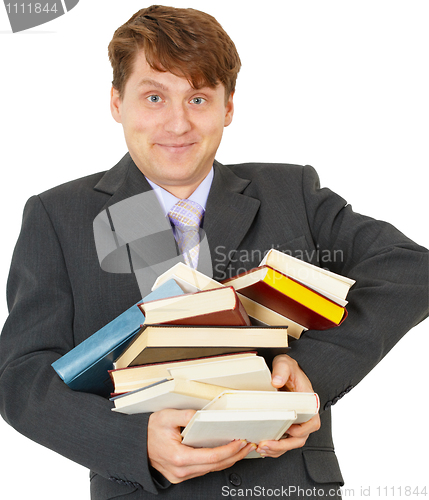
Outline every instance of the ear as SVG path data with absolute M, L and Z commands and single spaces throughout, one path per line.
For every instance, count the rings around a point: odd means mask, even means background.
M 111 113 L 116 122 L 121 123 L 121 109 L 122 101 L 119 95 L 119 91 L 113 87 L 112 86 L 111 92 L 110 105 Z
M 225 117 L 224 126 L 226 127 L 231 124 L 234 112 L 234 107 L 233 100 L 234 92 L 231 92 L 231 93 L 227 102 L 225 106 Z

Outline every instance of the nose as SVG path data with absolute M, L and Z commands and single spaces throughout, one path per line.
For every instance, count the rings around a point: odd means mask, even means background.
M 186 108 L 186 104 L 180 103 L 173 104 L 173 102 L 169 108 L 166 118 L 165 126 L 165 130 L 178 136 L 185 134 L 191 130 L 192 126 L 188 112 Z

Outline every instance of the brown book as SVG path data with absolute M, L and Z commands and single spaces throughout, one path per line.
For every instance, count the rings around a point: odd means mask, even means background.
M 250 326 L 250 320 L 233 287 L 223 287 L 221 288 L 193 293 L 146 302 L 138 305 L 144 315 L 146 324 L 199 325 L 238 326 Z
M 157 279 L 153 287 L 153 291 L 169 280 L 173 279 L 181 288 L 186 293 L 193 293 L 204 290 L 208 290 L 222 288 L 224 285 L 182 263 L 178 263 L 168 270 Z M 288 326 L 288 335 L 298 339 L 307 328 L 297 323 L 273 310 L 238 293 L 237 294 L 239 299 L 246 311 L 252 323 L 256 326 Z
M 114 363 L 115 369 L 158 362 L 198 358 L 242 351 L 247 350 L 256 351 L 268 361 L 278 354 L 288 352 L 287 327 L 225 326 L 145 325 L 142 329 L 124 352 Z
M 295 322 L 309 329 L 324 330 L 338 325 L 348 316 L 345 308 L 303 284 L 291 278 L 268 266 L 264 265 L 241 274 L 233 278 L 223 281 L 224 285 L 234 287 L 237 292 L 289 318 Z

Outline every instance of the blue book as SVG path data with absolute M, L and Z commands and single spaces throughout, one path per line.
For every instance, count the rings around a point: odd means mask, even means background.
M 170 279 L 147 296 L 139 301 L 113 320 L 52 364 L 52 366 L 63 381 L 73 390 L 98 394 L 107 398 L 114 389 L 108 372 L 113 368 L 113 363 L 129 345 L 141 328 L 145 318 L 138 305 L 144 301 L 155 300 L 180 295 L 184 293 L 174 279 Z

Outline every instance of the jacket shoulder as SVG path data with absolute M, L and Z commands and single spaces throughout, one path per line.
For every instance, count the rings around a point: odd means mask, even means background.
M 257 176 L 276 175 L 291 175 L 302 176 L 303 169 L 308 168 L 301 165 L 284 163 L 267 163 L 252 162 L 248 163 L 234 164 L 224 165 L 239 176 L 248 176 L 248 178 Z
M 244 163 L 240 164 L 226 165 L 227 168 L 239 177 L 251 181 L 247 189 L 253 190 L 257 187 L 259 189 L 284 190 L 287 185 L 292 191 L 298 190 L 301 192 L 303 188 L 308 189 L 319 188 L 319 178 L 315 169 L 309 165 L 302 165 L 283 163 Z
M 73 215 L 83 217 L 89 216 L 94 218 L 102 208 L 106 202 L 108 198 L 105 193 L 99 192 L 94 188 L 102 177 L 104 176 L 105 172 L 100 172 L 77 179 L 72 180 L 47 190 L 34 197 L 40 200 L 46 211 L 54 218 L 59 217 L 70 219 Z
M 49 201 L 67 196 L 74 196 L 78 193 L 93 192 L 95 186 L 104 175 L 105 171 L 86 176 L 66 182 L 57 186 L 51 188 L 39 194 L 40 198 L 45 201 Z

